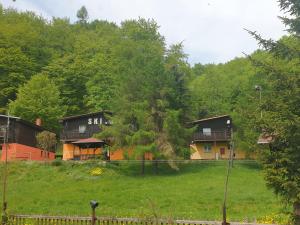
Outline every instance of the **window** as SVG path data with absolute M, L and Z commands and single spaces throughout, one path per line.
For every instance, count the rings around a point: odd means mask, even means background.
M 0 137 L 5 137 L 6 131 L 6 126 L 4 125 L 0 125 Z
M 204 152 L 206 153 L 210 153 L 212 149 L 211 144 L 205 144 L 204 147 Z
M 211 128 L 203 128 L 203 135 L 207 136 L 211 136 Z
M 86 129 L 86 125 L 79 125 L 79 133 L 85 133 Z

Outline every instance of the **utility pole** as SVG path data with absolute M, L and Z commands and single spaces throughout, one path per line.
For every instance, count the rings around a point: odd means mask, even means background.
M 3 201 L 2 210 L 2 225 L 8 224 L 7 223 L 8 221 L 7 210 L 6 192 L 7 188 L 7 180 L 8 162 L 8 146 L 9 136 L 10 118 L 9 114 L 8 112 L 7 120 L 7 124 L 4 138 L 3 139 L 3 145 L 5 149 L 5 161 L 3 175 L 3 190 L 2 203 Z
M 231 120 L 227 120 L 227 125 L 230 130 L 231 134 L 230 141 L 230 145 L 228 161 L 227 171 L 225 183 L 224 199 L 222 211 L 223 217 L 222 225 L 229 225 L 231 224 L 227 222 L 227 214 L 226 207 L 227 199 L 228 183 L 230 172 L 231 169 L 233 164 L 234 143 L 233 142 L 233 128 L 231 122 Z
M 262 87 L 259 85 L 255 85 L 255 90 L 258 91 L 259 91 L 259 101 L 260 107 L 261 109 L 262 97 Z M 260 118 L 262 119 L 263 116 L 262 109 L 260 111 Z

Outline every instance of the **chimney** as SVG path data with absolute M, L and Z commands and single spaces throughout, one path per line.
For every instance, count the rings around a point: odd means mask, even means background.
M 37 126 L 41 126 L 42 125 L 42 121 L 41 118 L 37 118 L 35 122 L 35 123 Z

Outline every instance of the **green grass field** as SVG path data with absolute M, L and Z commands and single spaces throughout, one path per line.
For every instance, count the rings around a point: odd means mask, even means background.
M 43 163 L 23 162 L 9 164 L 8 193 L 8 207 L 10 213 L 61 215 L 90 215 L 89 201 L 93 199 L 100 201 L 100 206 L 97 210 L 97 215 L 125 217 L 149 217 L 155 215 L 162 217 L 209 220 L 222 220 L 221 208 L 224 194 L 224 186 L 227 162 L 219 162 L 205 162 L 189 164 L 180 164 L 180 171 L 172 171 L 167 165 L 159 164 L 159 175 L 153 174 L 151 165 L 147 165 L 145 176 L 139 175 L 139 164 L 133 163 L 126 163 L 101 165 L 95 162 L 79 163 L 65 162 L 58 166 Z M 261 169 L 258 164 L 252 162 L 246 163 L 238 160 L 234 166 L 229 180 L 228 199 L 228 216 L 231 220 L 240 221 L 245 220 L 252 221 L 269 215 L 276 214 L 283 210 L 283 205 L 280 201 L 271 191 L 266 188 Z M 91 175 L 91 171 L 98 167 L 102 168 L 103 174 L 96 176 Z M 0 168 L 3 172 L 3 163 Z

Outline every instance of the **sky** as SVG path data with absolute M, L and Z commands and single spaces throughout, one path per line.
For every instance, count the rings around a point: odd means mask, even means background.
M 49 20 L 53 17 L 68 17 L 72 22 L 76 21 L 76 13 L 79 8 L 84 5 L 88 11 L 90 20 L 98 19 L 107 20 L 118 24 L 127 19 L 136 19 L 140 17 L 148 19 L 154 19 L 160 27 L 160 33 L 165 37 L 167 45 L 183 42 L 184 46 L 184 50 L 188 55 L 188 60 L 191 64 L 198 63 L 224 63 L 236 57 L 243 56 L 243 52 L 249 54 L 256 50 L 258 47 L 257 43 L 244 29 L 256 31 L 266 38 L 278 39 L 285 34 L 285 28 L 278 17 L 281 13 L 276 0 L 15 0 L 0 0 L 0 3 L 5 7 L 12 7 L 24 11 L 28 10 L 33 11 Z

